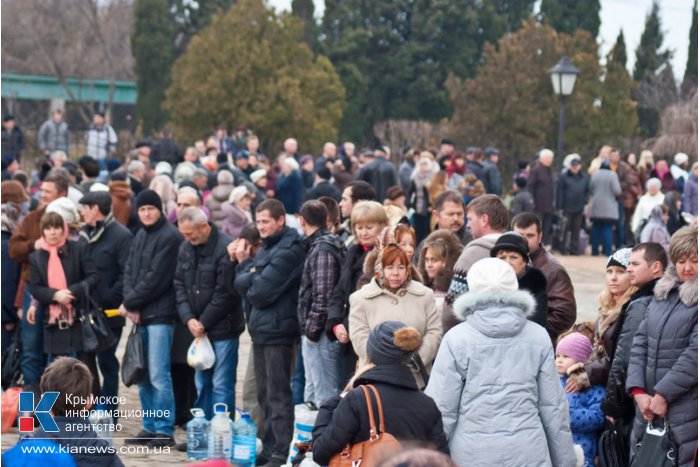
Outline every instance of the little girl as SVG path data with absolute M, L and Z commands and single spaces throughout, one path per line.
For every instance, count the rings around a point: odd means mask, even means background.
M 585 457 L 585 466 L 594 466 L 594 459 L 597 453 L 597 445 L 598 435 L 604 424 L 604 416 L 600 408 L 601 403 L 605 395 L 605 387 L 597 384 L 585 390 L 574 393 L 565 393 L 569 403 L 570 417 L 570 424 L 574 443 L 582 447 Z M 562 337 L 556 347 L 556 368 L 561 376 L 561 385 L 565 388 L 569 372 L 587 361 L 592 351 L 592 346 L 589 338 L 579 332 L 575 332 Z

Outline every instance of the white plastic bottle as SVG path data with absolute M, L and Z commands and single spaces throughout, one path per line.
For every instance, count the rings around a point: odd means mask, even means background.
M 231 457 L 231 450 L 233 438 L 234 426 L 229 413 L 226 403 L 218 403 L 214 405 L 214 415 L 210 423 L 210 432 L 208 450 L 208 459 L 225 459 L 227 462 Z

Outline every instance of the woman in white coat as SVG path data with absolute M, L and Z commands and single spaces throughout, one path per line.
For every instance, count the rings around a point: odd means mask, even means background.
M 467 274 L 468 291 L 454 302 L 454 314 L 463 321 L 445 334 L 437 356 L 426 392 L 436 403 L 441 412 L 452 458 L 459 465 L 548 466 L 572 467 L 576 465 L 567 403 L 556 371 L 551 341 L 545 329 L 527 320 L 527 316 L 535 311 L 535 301 L 528 292 L 518 290 L 518 280 L 513 270 L 506 262 L 488 257 L 474 264 Z

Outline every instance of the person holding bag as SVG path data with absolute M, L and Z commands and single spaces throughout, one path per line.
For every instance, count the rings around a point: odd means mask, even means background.
M 98 270 L 88 254 L 86 245 L 68 239 L 68 225 L 61 215 L 55 212 L 47 212 L 42 217 L 40 223 L 41 236 L 40 247 L 30 255 L 30 281 L 29 285 L 32 296 L 44 306 L 44 324 L 43 347 L 44 353 L 49 355 L 49 361 L 60 355 L 73 356 L 87 364 L 93 376 L 93 394 L 99 394 L 99 384 L 94 354 L 87 355 L 84 350 L 77 302 L 84 299 L 84 288 L 93 289 L 99 281 Z M 31 323 L 36 321 L 36 312 L 26 318 Z
M 631 439 L 634 452 L 636 442 L 641 439 L 648 422 L 665 417 L 669 425 L 672 439 L 678 446 L 678 466 L 683 467 L 692 466 L 697 444 L 698 424 L 697 420 L 698 406 L 698 303 L 697 266 L 698 250 L 697 225 L 680 229 L 672 236 L 669 251 L 671 264 L 654 288 L 654 298 L 649 305 L 647 314 L 634 338 L 630 356 L 626 386 L 628 391 L 634 398 L 637 410 Z
M 367 399 L 364 389 L 368 389 L 368 394 L 373 402 L 375 426 L 379 423 L 379 434 L 389 434 L 400 442 L 409 441 L 427 443 L 434 449 L 449 455 L 440 412 L 434 401 L 419 390 L 411 369 L 407 365 L 413 354 L 421 347 L 422 339 L 418 330 L 397 321 L 387 321 L 378 325 L 370 332 L 366 346 L 368 365 L 360 369 L 348 385 L 347 391 L 326 401 L 320 408 L 313 431 L 312 441 L 314 461 L 321 465 L 339 465 L 341 452 L 349 445 L 370 441 L 370 423 Z M 376 393 L 370 388 L 363 388 L 363 385 L 371 385 L 376 389 Z M 375 444 L 381 452 L 383 442 Z M 384 430 L 380 429 L 382 417 Z M 388 441 L 389 448 L 394 443 Z

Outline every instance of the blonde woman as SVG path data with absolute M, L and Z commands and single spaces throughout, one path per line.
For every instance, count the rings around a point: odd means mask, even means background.
M 157 193 L 162 200 L 164 213 L 167 218 L 171 213 L 175 211 L 177 207 L 176 202 L 176 195 L 173 182 L 169 176 L 164 174 L 161 174 L 154 177 L 149 186 L 149 188 Z
M 609 259 L 606 268 L 606 285 L 599 297 L 599 315 L 595 324 L 593 352 L 588 362 L 584 364 L 578 363 L 569 369 L 569 376 L 565 390 L 571 393 L 581 391 L 593 385 L 606 385 L 612 361 L 612 357 L 617 345 L 619 334 L 616 330 L 620 324 L 618 320 L 622 308 L 637 290 L 637 287 L 632 286 L 627 271 L 631 252 L 631 248 L 625 248 L 616 251 Z

